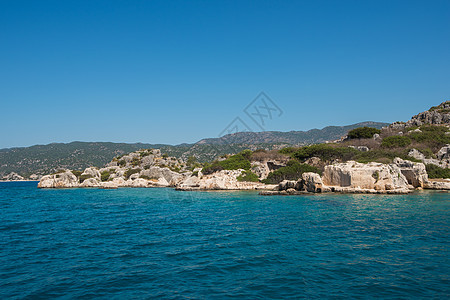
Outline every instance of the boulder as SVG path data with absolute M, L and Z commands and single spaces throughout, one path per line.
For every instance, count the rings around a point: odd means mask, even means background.
M 425 155 L 421 153 L 421 152 L 416 149 L 412 149 L 408 152 L 408 156 L 412 157 L 419 160 L 425 160 Z
M 324 187 L 322 179 L 319 174 L 311 172 L 307 172 L 302 174 L 302 178 L 301 181 L 303 184 L 303 189 L 309 192 L 322 192 Z

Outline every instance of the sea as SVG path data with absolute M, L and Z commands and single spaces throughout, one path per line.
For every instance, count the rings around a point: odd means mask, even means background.
M 450 295 L 450 194 L 446 192 L 418 192 L 408 195 L 321 194 L 293 196 L 261 196 L 256 192 L 243 191 L 235 192 L 222 191 L 184 192 L 168 188 L 72 189 L 37 189 L 37 182 L 2 182 L 0 186 L 0 299 L 277 299 L 448 299 Z

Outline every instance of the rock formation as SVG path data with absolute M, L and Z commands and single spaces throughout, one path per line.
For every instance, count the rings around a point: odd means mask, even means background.
M 425 164 L 432 164 L 438 166 L 442 168 L 449 168 L 450 166 L 450 145 L 447 145 L 443 147 L 436 153 L 436 158 L 426 158 L 426 156 L 422 153 L 416 149 L 411 149 L 407 155 L 423 162 Z
M 179 190 L 249 190 L 268 189 L 272 189 L 277 185 L 268 185 L 258 182 L 250 182 L 240 181 L 236 178 L 241 175 L 245 171 L 241 169 L 239 170 L 223 170 L 207 175 L 203 175 L 199 172 L 199 176 L 192 176 L 187 178 L 183 181 L 178 184 L 176 188 Z
M 20 181 L 25 180 L 23 179 L 25 178 L 20 175 L 14 172 L 12 172 L 2 178 L 1 179 L 5 181 Z
M 369 192 L 382 191 L 409 192 L 407 180 L 396 164 L 389 164 L 373 163 L 364 164 L 351 161 L 330 165 L 325 167 L 323 178 L 324 185 L 329 186 L 333 190 L 351 191 L 356 190 L 365 190 Z
M 62 170 L 55 174 L 43 176 L 37 187 L 44 188 L 53 188 L 94 187 L 106 188 L 129 187 L 155 187 L 174 186 L 193 173 L 183 168 L 182 162 L 173 157 L 162 156 L 160 150 L 153 150 L 149 149 L 135 152 L 114 159 L 103 168 L 88 167 L 82 172 Z
M 80 186 L 79 180 L 77 176 L 73 174 L 70 170 L 62 170 L 58 173 L 50 175 L 46 175 L 42 177 L 38 185 L 38 187 L 43 188 L 69 188 L 76 187 Z

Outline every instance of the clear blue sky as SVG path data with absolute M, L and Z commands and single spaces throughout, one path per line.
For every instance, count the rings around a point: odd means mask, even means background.
M 369 120 L 390 122 L 409 119 L 413 115 L 450 98 L 450 1 L 137 1 L 36 1 L 2 0 L 0 4 L 0 95 L 1 111 L 0 148 L 57 142 L 86 141 L 169 143 L 194 142 L 205 137 L 216 137 L 237 115 L 246 121 L 243 109 L 261 91 L 265 91 L 283 111 L 283 115 L 268 122 L 265 129 L 285 131 L 319 128 L 329 125 L 343 125 Z

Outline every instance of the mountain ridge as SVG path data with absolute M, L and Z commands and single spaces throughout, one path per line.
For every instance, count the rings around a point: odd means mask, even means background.
M 195 144 L 230 144 L 251 143 L 255 144 L 270 143 L 284 143 L 296 145 L 300 144 L 319 143 L 337 139 L 343 136 L 350 130 L 359 127 L 363 127 L 365 126 L 379 128 L 389 125 L 389 123 L 376 122 L 372 121 L 363 122 L 342 126 L 327 126 L 321 129 L 312 129 L 305 131 L 287 131 L 289 132 L 277 131 L 249 132 L 239 132 L 216 138 L 208 138 L 200 140 Z
M 346 134 L 348 130 L 363 126 L 375 126 L 380 127 L 389 123 L 371 122 L 362 122 L 345 126 L 328 126 L 321 129 L 313 129 L 306 131 L 297 131 L 283 132 L 279 131 L 259 132 L 248 132 L 231 134 L 218 138 L 207 138 L 192 144 L 183 143 L 176 145 L 141 143 L 88 142 L 75 141 L 68 143 L 52 143 L 45 145 L 35 145 L 27 147 L 16 147 L 0 149 L 0 178 L 12 172 L 28 177 L 33 174 L 46 174 L 54 172 L 57 168 L 64 168 L 77 170 L 92 166 L 101 166 L 110 161 L 113 157 L 146 148 L 159 148 L 164 153 L 186 160 L 189 156 L 196 156 L 199 161 L 207 161 L 224 154 L 228 154 L 246 149 L 263 148 L 269 150 L 282 146 L 319 143 L 328 140 L 335 140 Z

